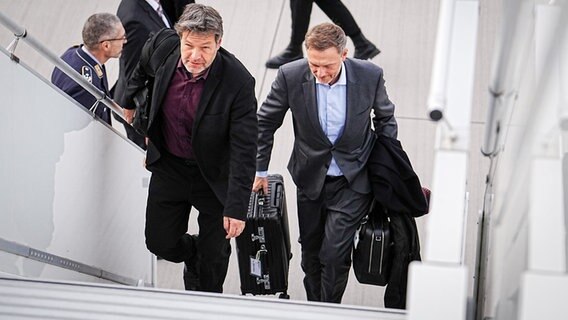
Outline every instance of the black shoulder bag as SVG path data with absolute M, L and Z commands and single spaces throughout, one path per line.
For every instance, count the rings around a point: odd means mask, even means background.
M 163 29 L 148 39 L 142 50 L 139 64 L 144 70 L 147 76 L 148 76 L 144 86 L 134 94 L 133 99 L 136 109 L 136 113 L 132 125 L 135 130 L 140 134 L 146 136 L 148 129 L 152 95 L 155 73 L 162 65 L 173 50 L 177 47 L 179 40 L 174 30 L 170 29 Z

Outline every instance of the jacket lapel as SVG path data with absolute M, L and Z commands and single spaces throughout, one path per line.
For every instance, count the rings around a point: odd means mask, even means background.
M 218 51 L 215 59 L 208 74 L 199 104 L 196 113 L 194 125 L 192 130 L 193 132 L 193 136 L 196 136 L 195 133 L 198 126 L 206 108 L 207 108 L 215 90 L 219 83 L 222 76 L 223 70 L 223 66 L 222 55 Z M 219 51 L 224 50 L 223 48 L 220 48 Z
M 346 119 L 344 128 L 343 133 L 337 140 L 338 143 L 340 140 L 350 128 L 350 126 L 352 123 L 351 118 L 356 109 L 360 104 L 362 95 L 359 84 L 357 80 L 356 76 L 352 70 L 350 61 L 347 58 L 344 63 L 347 80 L 346 92 L 347 96 L 346 107 Z
M 341 71 L 346 73 L 347 78 L 346 93 L 346 113 L 345 124 L 343 130 L 341 134 L 337 139 L 335 143 L 336 145 L 340 144 L 343 137 L 348 136 L 346 133 L 350 130 L 352 125 L 363 125 L 359 123 L 353 123 L 352 118 L 353 114 L 358 112 L 357 108 L 361 105 L 361 100 L 362 95 L 360 86 L 357 80 L 356 76 L 352 70 L 351 64 L 348 58 L 344 62 L 345 70 Z
M 139 4 L 143 9 L 150 20 L 151 20 L 159 26 L 159 28 L 165 28 L 166 26 L 161 18 L 155 10 L 145 1 L 138 1 Z
M 306 73 L 305 80 L 302 84 L 303 95 L 304 99 L 304 104 L 306 107 L 306 112 L 310 123 L 311 123 L 315 133 L 316 133 L 326 142 L 330 143 L 321 126 L 319 119 L 316 92 L 315 78 L 308 69 Z

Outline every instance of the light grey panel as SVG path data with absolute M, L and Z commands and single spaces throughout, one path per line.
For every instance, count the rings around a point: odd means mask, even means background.
M 396 106 L 396 115 L 400 117 L 419 118 L 426 119 L 426 104 L 429 87 L 434 47 L 436 37 L 439 2 L 435 0 L 423 1 L 380 1 L 346 0 L 345 3 L 352 13 L 363 33 L 383 51 L 373 61 L 384 69 L 384 77 L 389 96 Z
M 4 71 L 0 81 L 0 94 L 5 98 L 0 113 L 0 144 L 1 152 L 0 185 L 0 238 L 121 275 L 143 280 L 148 283 L 153 283 L 153 258 L 145 248 L 143 235 L 148 173 L 142 166 L 144 155 L 141 150 L 107 126 L 95 119 L 81 106 L 22 66 L 14 63 L 2 52 L 0 56 L 0 69 Z M 16 274 L 31 277 L 66 279 L 66 273 L 57 268 L 47 268 L 43 265 L 18 258 L 2 260 L 2 269 L 7 272 L 16 270 Z
M 224 27 L 224 36 L 222 45 L 236 56 L 247 68 L 256 79 L 256 89 L 257 97 L 260 93 L 263 79 L 265 75 L 266 71 L 264 64 L 271 51 L 275 32 L 277 31 L 278 23 L 284 14 L 281 12 L 283 7 L 288 5 L 287 1 L 283 0 L 249 0 L 245 2 L 237 1 L 219 1 L 210 0 L 196 2 L 210 5 L 217 9 L 223 17 Z
M 13 318 L 92 319 L 242 319 L 282 319 L 319 319 L 332 320 L 355 319 L 399 320 L 406 319 L 406 315 L 403 311 L 358 307 L 334 304 L 312 303 L 302 303 L 278 299 L 268 299 L 193 292 L 188 293 L 138 288 L 122 288 L 114 286 L 92 285 L 84 285 L 73 283 L 32 282 L 15 279 L 0 279 L 0 318 Z

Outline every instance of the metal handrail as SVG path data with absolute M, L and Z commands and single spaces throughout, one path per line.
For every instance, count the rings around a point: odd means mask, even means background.
M 82 77 L 82 76 L 59 57 L 53 53 L 28 33 L 26 29 L 18 25 L 13 21 L 1 12 L 0 13 L 0 23 L 2 24 L 13 33 L 16 39 L 22 39 L 34 49 L 82 87 L 96 98 L 98 102 L 102 103 L 108 107 L 122 119 L 126 120 L 123 114 L 122 109 L 119 105 L 102 91 Z M 11 45 L 11 59 L 19 63 L 19 59 L 14 54 L 15 45 Z

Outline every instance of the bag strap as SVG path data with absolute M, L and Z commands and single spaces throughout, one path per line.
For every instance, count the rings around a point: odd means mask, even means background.
M 153 35 L 148 39 L 141 52 L 140 63 L 147 75 L 153 78 L 157 69 L 164 63 L 166 59 L 179 43 L 179 38 L 174 30 L 169 28 L 164 28 Z

